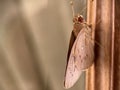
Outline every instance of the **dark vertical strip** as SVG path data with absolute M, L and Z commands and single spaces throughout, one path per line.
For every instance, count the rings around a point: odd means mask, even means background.
M 114 44 L 115 42 L 114 49 L 114 80 L 113 87 L 114 89 L 112 90 L 120 90 L 120 0 L 115 0 L 115 39 Z

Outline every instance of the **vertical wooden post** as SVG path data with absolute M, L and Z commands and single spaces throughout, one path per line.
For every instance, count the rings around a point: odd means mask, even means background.
M 114 75 L 113 80 L 114 80 L 113 83 L 113 90 L 120 90 L 120 0 L 115 0 L 115 30 L 114 33 L 115 33 L 114 37 L 115 35 L 114 40 L 114 44 L 115 42 L 114 47 L 114 58 L 113 56 L 114 62 L 114 66 L 113 64 L 114 68 L 114 70 L 113 77 Z
M 86 90 L 113 90 L 113 69 L 114 51 L 114 0 L 88 0 L 88 11 L 87 15 L 88 23 L 92 24 L 92 28 L 94 31 L 94 35 L 95 41 L 99 42 L 102 45 L 100 46 L 96 44 L 95 45 L 95 60 L 94 64 L 86 73 Z
M 88 24 L 92 24 L 93 36 L 94 39 L 95 35 L 94 37 L 95 34 L 95 27 L 96 23 L 95 25 L 96 21 L 96 0 L 92 1 L 93 0 L 87 0 L 87 22 Z M 94 83 L 93 85 L 94 81 L 94 78 L 95 80 L 94 75 L 94 64 L 90 67 L 91 68 L 87 70 L 86 73 L 86 90 L 94 90 Z

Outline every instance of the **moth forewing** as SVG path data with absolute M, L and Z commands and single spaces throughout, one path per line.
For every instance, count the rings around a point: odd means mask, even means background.
M 82 71 L 77 70 L 76 66 L 74 62 L 74 58 L 72 61 L 71 59 L 68 63 L 68 64 L 67 68 L 64 82 L 64 86 L 66 89 L 70 88 L 75 84 L 79 77 L 82 73 Z
M 78 34 L 80 31 L 82 27 L 80 23 L 75 23 L 74 26 L 72 33 L 71 31 L 71 35 L 70 39 L 68 52 L 67 57 L 67 62 L 65 74 L 64 85 L 65 88 L 67 89 L 73 86 L 74 84 L 78 79 L 82 72 L 83 71 L 79 71 L 75 70 L 75 68 L 73 60 L 71 60 L 69 61 L 70 56 L 72 48 L 73 48 L 73 45 L 76 39 Z
M 77 36 L 81 29 L 82 29 L 83 25 L 79 23 L 75 23 L 73 29 L 73 31 L 71 33 L 70 39 L 68 52 L 67 57 L 67 63 L 71 52 L 71 50 L 72 48 Z
M 67 58 L 67 64 L 65 73 L 64 86 L 67 89 L 73 86 L 76 82 L 83 71 L 83 70 L 87 69 L 91 64 L 92 66 L 94 54 L 93 49 L 94 51 L 93 47 L 94 49 L 94 43 L 90 40 L 92 38 L 92 32 L 90 27 L 89 29 L 89 27 L 86 23 L 82 15 L 75 15 L 74 13 L 73 6 L 73 2 L 70 4 L 72 5 L 73 17 L 73 30 L 71 36 L 69 47 Z M 89 39 L 87 38 L 91 38 Z
M 87 29 L 86 27 L 83 27 L 79 34 L 78 35 L 78 36 L 72 48 L 72 49 L 69 60 L 71 60 L 71 59 L 74 55 L 75 59 L 76 60 L 74 60 L 76 64 L 77 64 L 79 69 L 82 70 L 86 69 L 92 65 L 94 58 L 94 44 L 93 40 L 91 40 L 92 35 L 91 28 L 90 29 L 87 25 Z
M 93 62 L 94 56 L 94 50 L 93 52 L 94 48 L 93 50 L 94 46 L 94 42 L 91 40 L 92 34 L 91 28 L 87 25 L 87 27 L 85 23 L 85 25 L 80 31 L 72 47 L 71 52 L 69 57 L 67 66 L 66 71 L 64 84 L 65 88 L 69 88 L 73 86 L 76 82 L 83 71 L 84 70 L 91 66 Z
M 73 56 L 74 56 L 74 58 L 76 62 L 79 66 L 81 70 L 87 69 L 88 67 L 92 65 L 94 58 L 94 40 L 92 40 L 92 29 L 86 24 L 84 24 L 77 37 L 74 43 L 71 51 L 70 56 L 68 61 L 70 61 Z
M 70 61 L 68 61 L 65 77 L 64 82 L 64 87 L 67 89 L 72 87 L 76 82 L 79 78 L 79 77 L 82 73 L 82 70 L 78 70 L 76 65 L 74 61 L 74 56 L 73 59 L 72 57 Z

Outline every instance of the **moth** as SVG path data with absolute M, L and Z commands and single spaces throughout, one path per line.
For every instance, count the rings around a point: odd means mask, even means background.
M 79 15 L 74 15 L 73 20 L 73 32 L 72 30 L 69 46 L 67 58 L 67 62 L 64 81 L 64 86 L 66 89 L 70 88 L 76 83 L 83 71 L 84 71 L 89 68 L 92 64 L 94 60 L 94 40 L 90 39 L 92 38 L 92 30 L 90 26 L 86 23 L 84 18 L 82 17 L 84 16 L 77 14 Z

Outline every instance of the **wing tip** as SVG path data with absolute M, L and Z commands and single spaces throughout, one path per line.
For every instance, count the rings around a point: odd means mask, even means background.
M 64 89 L 68 89 L 72 87 L 74 85 L 70 85 L 64 81 Z

